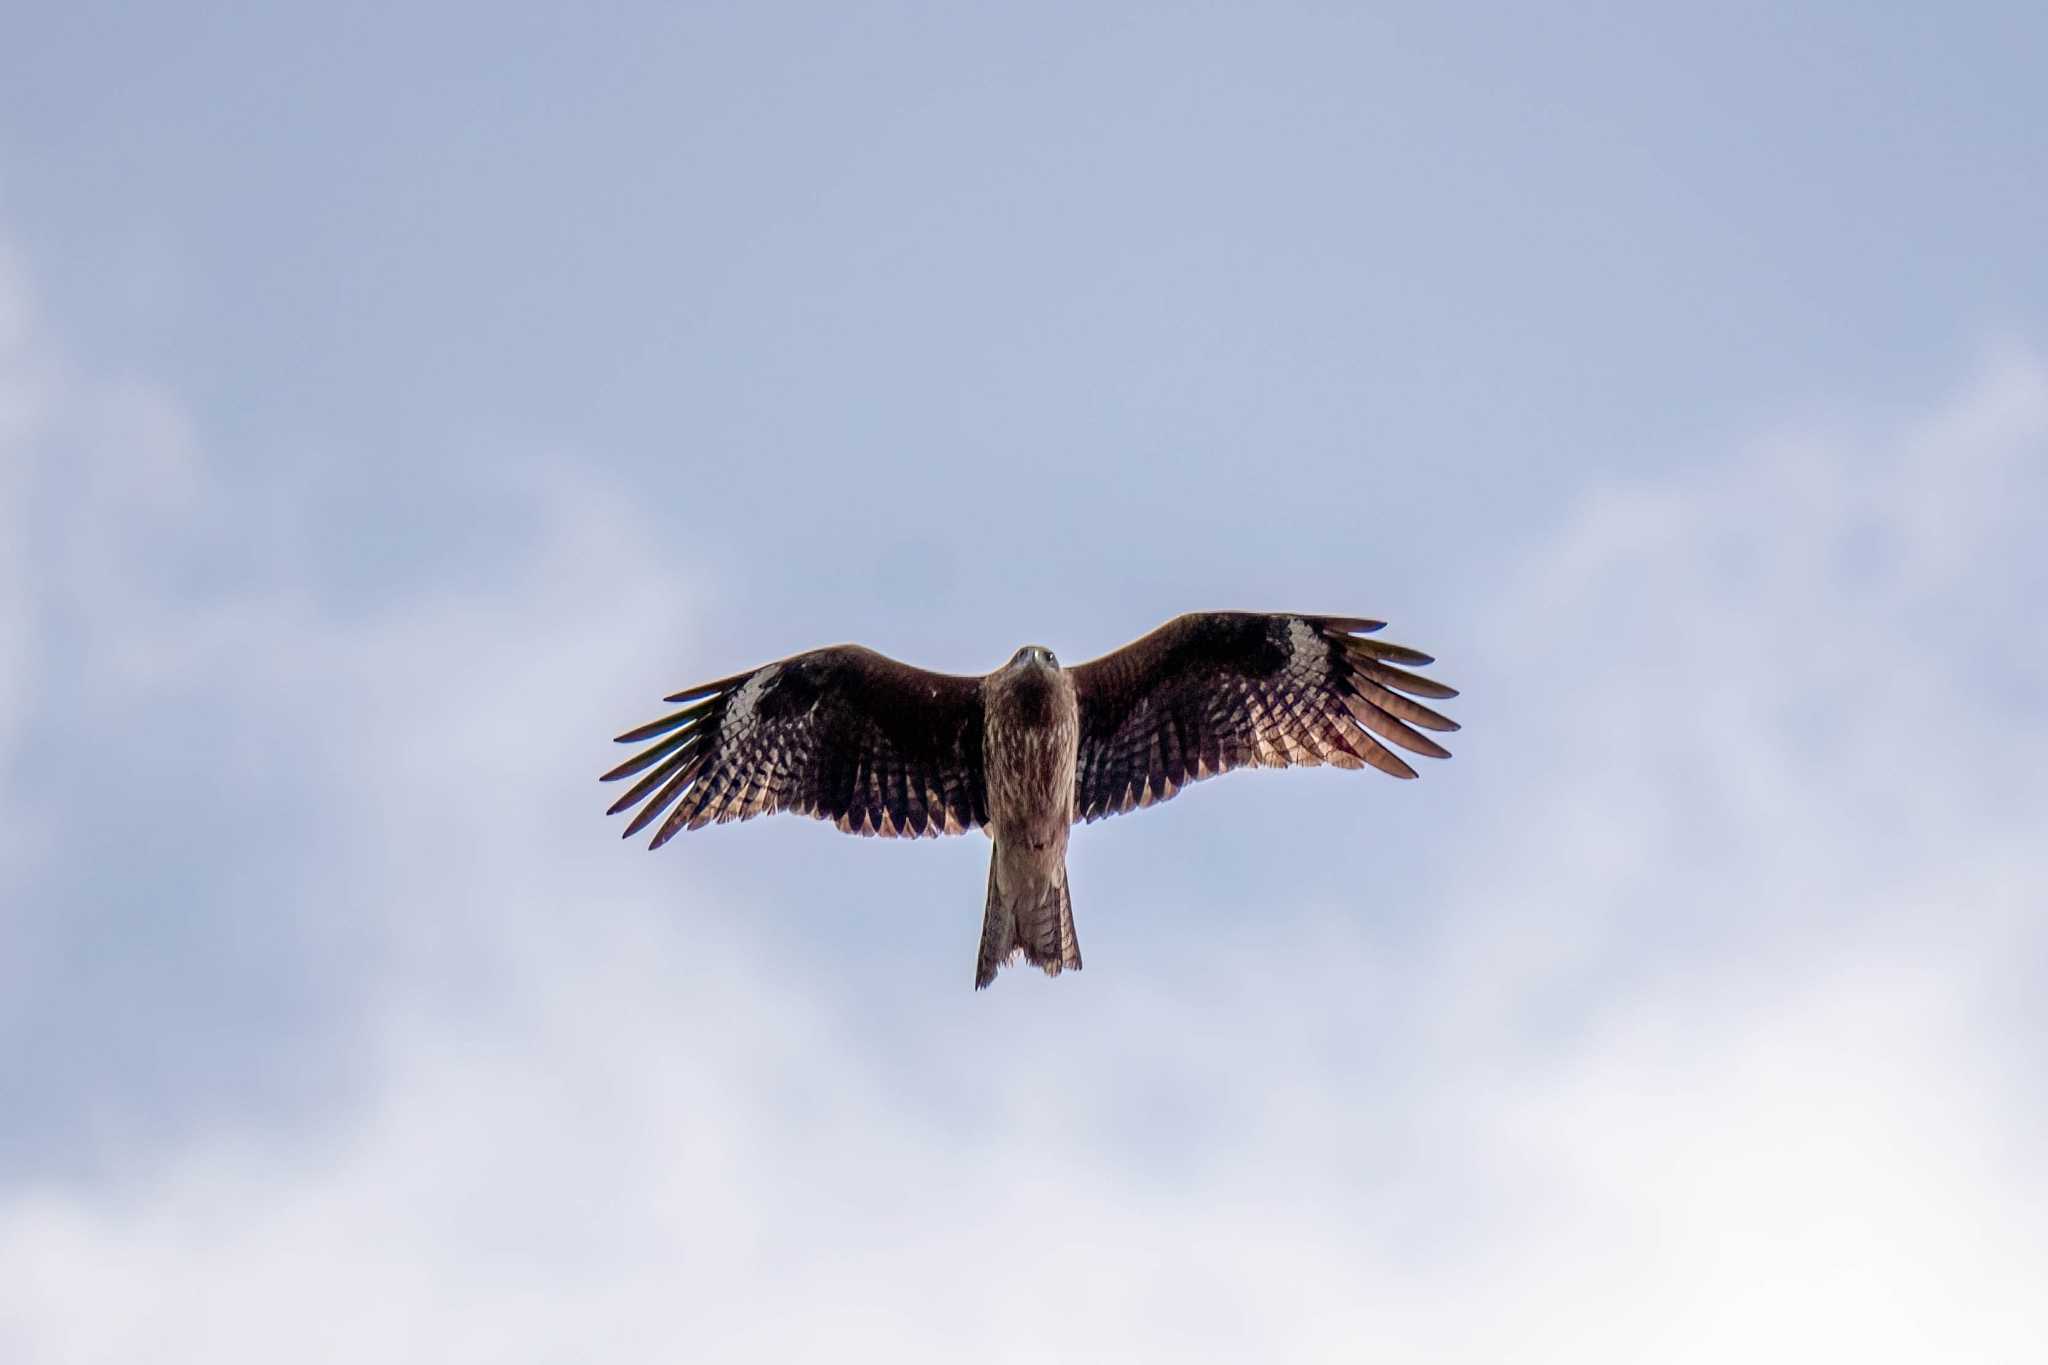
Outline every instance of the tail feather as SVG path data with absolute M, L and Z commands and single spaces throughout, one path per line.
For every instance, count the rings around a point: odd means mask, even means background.
M 999 892 L 995 856 L 992 852 L 985 916 L 975 980 L 976 990 L 992 984 L 999 968 L 1022 960 L 1056 977 L 1064 970 L 1080 970 L 1083 966 L 1074 925 L 1070 891 L 1063 867 L 1057 884 L 1007 898 Z

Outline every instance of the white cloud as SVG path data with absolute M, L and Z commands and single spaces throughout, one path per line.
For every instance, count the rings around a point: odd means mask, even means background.
M 2038 682 L 2043 647 L 2013 635 L 2038 558 L 2016 508 L 2044 504 L 2048 369 L 2027 355 L 2002 360 L 1912 431 L 1773 439 L 1680 483 L 1594 493 L 1473 630 L 1499 665 L 1471 691 L 1461 759 L 1490 796 L 1440 847 L 1441 932 L 1394 948 L 1337 905 L 1316 941 L 1243 943 L 1226 963 L 1186 950 L 1174 983 L 1015 980 L 914 1017 L 915 1036 L 876 1036 L 862 1000 L 896 988 L 872 977 L 851 988 L 785 956 L 686 859 L 628 861 L 594 821 L 591 753 L 676 630 L 686 569 L 628 502 L 568 472 L 515 474 L 543 524 L 518 571 L 353 618 L 322 611 L 291 576 L 193 602 L 152 588 L 134 556 L 173 506 L 179 535 L 226 523 L 239 498 L 165 399 L 137 398 L 122 419 L 156 458 L 146 500 L 106 465 L 66 567 L 105 633 L 79 689 L 113 696 L 140 686 L 229 697 L 250 715 L 248 765 L 317 699 L 312 759 L 351 854 L 276 889 L 374 920 L 385 955 L 361 1043 L 374 1084 L 307 1132 L 242 1129 L 227 1116 L 118 1183 L 20 1179 L 0 1186 L 0 1354 L 33 1361 L 939 1358 L 1357 1358 L 1372 1351 L 1461 1359 L 2018 1358 L 2044 1334 L 2040 1096 L 2023 1078 L 2039 1051 L 2008 1029 L 2042 940 L 2041 736 L 1978 671 L 1987 658 Z

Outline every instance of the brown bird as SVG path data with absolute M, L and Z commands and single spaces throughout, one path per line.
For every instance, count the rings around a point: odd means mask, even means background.
M 656 742 L 602 777 L 607 782 L 645 773 L 608 811 L 613 814 L 644 802 L 625 829 L 627 838 L 659 820 L 651 849 L 685 829 L 783 811 L 827 819 L 849 833 L 907 837 L 987 831 L 994 841 L 975 986 L 989 986 L 999 967 L 1022 959 L 1052 975 L 1080 966 L 1065 859 L 1070 826 L 1165 801 L 1192 782 L 1243 766 L 1368 766 L 1405 779 L 1416 771 L 1377 739 L 1431 758 L 1449 753 L 1419 730 L 1456 731 L 1457 724 L 1411 698 L 1454 698 L 1455 690 L 1402 668 L 1434 662 L 1416 650 L 1364 638 L 1384 623 L 1356 618 L 1252 613 L 1198 613 L 1184 616 L 1102 658 L 1065 670 L 1044 646 L 1024 646 L 1003 669 L 981 677 L 945 675 L 911 667 L 855 644 L 814 650 L 670 695 L 681 710 L 616 737 L 620 743 Z

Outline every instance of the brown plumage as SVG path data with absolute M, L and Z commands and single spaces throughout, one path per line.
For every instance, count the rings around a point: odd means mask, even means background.
M 1064 859 L 1071 826 L 1166 800 L 1190 783 L 1245 765 L 1371 767 L 1407 779 L 1416 772 L 1381 741 L 1430 758 L 1450 755 L 1422 731 L 1455 732 L 1456 724 L 1413 698 L 1452 698 L 1456 691 L 1407 670 L 1433 661 L 1417 651 L 1364 638 L 1383 623 L 1352 618 L 1248 613 L 1189 614 L 1100 659 L 1065 671 L 1043 647 L 1025 647 L 1002 669 L 981 678 L 936 674 L 849 644 L 811 651 L 669 696 L 682 709 L 618 737 L 621 743 L 653 742 L 602 780 L 638 779 L 609 812 L 641 806 L 624 831 L 628 837 L 660 821 L 649 846 L 657 848 L 681 830 L 783 810 L 828 819 L 850 833 L 932 837 L 986 828 L 994 841 L 976 986 L 987 986 L 1001 964 L 1021 958 L 1053 975 L 1080 965 Z

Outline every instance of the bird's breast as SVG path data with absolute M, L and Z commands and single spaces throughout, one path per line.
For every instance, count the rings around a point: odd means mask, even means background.
M 998 839 L 1023 838 L 1035 843 L 1057 831 L 1062 837 L 1073 819 L 1078 731 L 1076 701 L 1071 681 L 1060 674 L 993 680 L 987 696 L 984 747 L 991 822 Z

